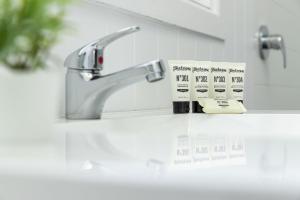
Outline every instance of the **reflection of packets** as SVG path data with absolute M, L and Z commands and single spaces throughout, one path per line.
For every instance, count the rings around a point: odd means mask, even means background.
M 191 137 L 192 150 L 194 162 L 201 161 L 199 162 L 206 161 L 210 160 L 209 149 L 209 140 L 207 135 L 200 135 L 200 134 L 194 137 Z
M 217 138 L 213 138 L 211 142 L 211 150 L 212 160 L 215 161 L 220 161 L 225 162 L 227 159 L 227 155 L 228 149 L 226 147 L 226 142 L 225 137 L 219 137 Z M 225 163 L 221 163 L 217 162 L 219 163 L 213 163 L 216 164 L 223 164 Z
M 175 149 L 176 149 L 172 163 L 173 166 L 180 169 L 181 168 L 188 168 L 190 165 L 192 161 L 190 148 L 191 148 L 189 136 L 187 135 L 181 135 L 177 137 L 177 139 Z
M 245 144 L 244 140 L 241 137 L 237 136 L 231 136 L 231 140 L 229 140 L 229 157 L 230 161 L 233 165 L 237 165 L 246 164 L 246 157 Z
M 191 136 L 187 135 L 181 135 L 177 137 L 174 154 L 171 164 L 171 169 L 179 170 L 188 169 L 208 168 L 213 167 L 223 166 L 244 165 L 246 162 L 245 143 L 242 137 L 226 136 L 220 136 L 216 137 L 208 136 L 208 134 L 192 134 L 191 132 Z

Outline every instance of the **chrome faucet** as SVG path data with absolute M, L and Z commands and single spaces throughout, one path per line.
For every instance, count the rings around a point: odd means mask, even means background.
M 119 38 L 139 30 L 141 28 L 134 26 L 118 31 L 86 45 L 70 54 L 65 61 L 65 66 L 67 67 L 66 82 L 66 119 L 100 119 L 102 114 L 105 102 L 110 95 L 116 91 L 129 85 L 145 79 L 149 82 L 155 82 L 164 78 L 165 72 L 165 68 L 162 60 L 156 60 L 137 65 L 115 73 L 104 75 L 100 73 L 103 68 L 104 61 L 103 56 L 104 50 L 107 45 Z

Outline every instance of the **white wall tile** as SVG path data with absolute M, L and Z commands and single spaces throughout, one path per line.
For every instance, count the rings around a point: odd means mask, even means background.
M 163 59 L 166 69 L 166 76 L 164 80 L 160 82 L 160 86 L 159 93 L 161 101 L 161 107 L 164 108 L 171 108 L 172 102 L 171 82 L 170 77 L 168 64 L 168 60 L 174 59 L 178 59 L 178 41 L 177 43 L 179 31 L 177 28 L 169 26 L 165 26 L 161 24 L 158 29 L 158 57 L 162 59 Z
M 300 92 L 299 88 L 293 87 L 276 86 L 268 85 L 255 85 L 254 88 L 256 92 L 256 93 L 253 97 L 253 103 L 252 103 L 247 107 L 251 109 L 272 110 L 275 108 L 278 110 L 299 110 L 300 108 L 299 102 L 300 100 Z
M 127 68 L 134 65 L 134 48 L 135 38 L 138 33 L 133 33 L 117 40 L 107 46 L 104 53 L 104 69 L 102 72 L 103 74 L 107 74 L 119 71 Z M 131 85 L 120 90 L 113 94 L 107 101 L 103 110 L 107 112 L 115 111 L 119 111 L 132 110 L 135 108 L 136 91 L 136 85 Z M 107 34 L 112 33 L 127 27 L 134 26 L 135 24 L 131 17 L 125 15 L 116 11 L 112 11 L 104 15 L 98 17 L 101 17 L 107 19 Z
M 220 41 L 211 41 L 210 48 L 210 60 L 213 61 L 223 61 L 227 59 L 225 58 L 224 57 L 224 42 Z
M 89 42 L 108 34 L 129 26 L 137 25 L 141 26 L 141 31 L 137 33 L 130 35 L 112 43 L 105 49 L 103 74 L 112 73 L 143 62 L 160 58 L 165 62 L 166 70 L 166 79 L 155 83 L 150 83 L 143 81 L 125 88 L 112 95 L 107 101 L 104 108 L 105 112 L 146 109 L 171 108 L 172 102 L 171 95 L 171 88 L 167 60 L 172 59 L 198 59 L 209 60 L 212 56 L 212 49 L 216 52 L 213 58 L 218 57 L 219 59 L 223 58 L 223 44 L 208 36 L 183 29 L 173 26 L 157 22 L 133 15 L 125 14 L 101 5 L 91 4 L 84 2 L 76 5 L 71 8 L 68 15 L 68 19 L 75 28 L 72 34 L 64 34 L 63 43 L 58 45 L 56 49 L 57 52 L 64 52 L 60 55 L 61 61 L 71 52 Z
M 211 50 L 211 43 L 210 45 L 211 38 L 208 37 L 208 36 L 205 36 L 197 38 L 196 57 L 197 60 L 209 61 L 210 60 Z
M 59 59 L 58 64 L 62 66 L 66 56 L 74 50 L 89 42 L 125 27 L 136 25 L 141 26 L 141 31 L 123 38 L 109 45 L 105 51 L 105 62 L 103 74 L 115 72 L 140 63 L 160 58 L 164 60 L 167 68 L 167 59 L 195 59 L 202 60 L 247 62 L 246 91 L 246 105 L 253 109 L 274 108 L 298 108 L 300 85 L 298 78 L 300 68 L 298 59 L 300 51 L 300 42 L 299 38 L 300 24 L 296 22 L 300 16 L 299 12 L 300 5 L 297 0 L 269 0 L 261 1 L 233 0 L 235 6 L 229 9 L 225 20 L 227 27 L 225 41 L 199 33 L 169 25 L 153 20 L 122 12 L 111 8 L 85 2 L 80 2 L 70 8 L 67 16 L 70 26 L 74 28 L 66 32 L 53 52 Z M 170 77 L 167 69 L 166 78 L 162 81 L 151 84 L 145 81 L 130 86 L 117 92 L 108 99 L 105 106 L 105 112 L 148 109 L 171 108 L 171 102 Z M 254 35 L 260 24 L 268 24 L 272 33 L 284 34 L 287 43 L 289 68 L 286 72 L 278 66 L 282 61 L 279 52 L 272 52 L 268 61 L 261 61 L 258 57 L 257 40 Z M 284 99 L 279 96 L 280 92 L 294 99 Z M 270 12 L 265 12 L 268 6 Z M 274 96 L 279 99 L 269 99 Z M 62 111 L 64 106 L 62 102 Z
M 178 33 L 178 58 L 181 59 L 196 59 L 197 57 L 197 36 L 194 32 L 188 31 L 187 31 L 184 29 L 180 29 Z
M 293 109 L 291 108 L 298 109 L 299 107 L 297 102 L 300 98 L 299 90 L 300 92 L 298 73 L 299 75 L 299 63 L 298 59 L 300 54 L 300 41 L 298 38 L 300 31 L 300 26 L 298 22 L 300 4 L 292 0 L 283 1 L 281 0 L 266 0 L 264 1 L 254 0 L 246 2 L 247 14 L 247 27 L 246 32 L 247 36 L 246 55 L 248 64 L 247 73 L 247 82 L 246 87 L 247 91 L 246 95 L 248 107 L 258 109 Z M 282 34 L 286 43 L 288 68 L 283 70 L 283 59 L 280 51 L 271 50 L 269 58 L 265 61 L 262 61 L 259 57 L 257 38 L 253 37 L 258 30 L 259 26 L 263 24 L 268 26 L 271 34 Z M 299 12 L 294 12 L 296 8 Z
M 145 22 L 141 21 L 143 31 L 136 37 L 136 47 L 135 52 L 136 56 L 135 61 L 137 63 L 142 63 L 158 59 L 158 32 L 157 34 L 158 29 L 157 24 L 152 22 Z M 161 83 L 158 82 L 154 83 L 150 83 L 145 80 L 143 82 L 136 84 L 136 109 L 152 109 L 159 108 L 161 99 L 159 94 Z
M 246 1 L 248 0 L 235 0 L 235 16 L 239 16 L 240 17 L 235 17 L 234 25 L 234 29 L 235 29 L 233 38 L 234 42 L 234 62 L 245 62 L 246 60 L 246 51 L 244 50 L 247 45 L 247 39 L 246 41 L 247 35 L 246 33 L 247 29 L 247 22 L 246 24 L 247 18 L 247 10 Z

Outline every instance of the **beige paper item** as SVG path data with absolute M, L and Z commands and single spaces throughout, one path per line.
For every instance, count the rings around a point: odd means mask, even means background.
M 206 99 L 199 100 L 199 103 L 202 107 L 203 105 L 203 111 L 208 114 L 241 114 L 247 112 L 246 108 L 244 106 L 241 102 L 234 100 L 216 100 L 208 98 Z

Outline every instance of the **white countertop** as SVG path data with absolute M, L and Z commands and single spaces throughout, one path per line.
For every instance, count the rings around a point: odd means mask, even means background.
M 122 115 L 106 115 L 103 120 L 83 121 L 61 121 L 55 125 L 56 144 L 54 149 L 58 158 L 43 164 L 40 159 L 29 163 L 16 165 L 9 162 L 0 166 L 0 187 L 6 178 L 17 181 L 19 177 L 32 183 L 32 187 L 42 182 L 46 185 L 56 183 L 58 187 L 53 187 L 54 191 L 64 188 L 67 196 L 67 185 L 71 184 L 76 188 L 86 188 L 87 185 L 95 189 L 94 193 L 104 190 L 126 188 L 125 194 L 132 199 L 136 198 L 133 192 L 138 188 L 144 193 L 139 194 L 147 199 L 146 193 L 158 198 L 164 195 L 171 195 L 173 199 L 184 199 L 182 194 L 189 195 L 190 199 L 209 198 L 214 199 L 218 198 L 231 199 L 236 196 L 246 199 L 262 199 L 271 198 L 300 199 L 300 114 L 285 112 L 274 114 L 277 112 L 256 114 L 258 112 L 239 115 L 204 115 L 198 114 L 174 115 L 158 111 L 145 113 L 135 112 Z M 73 193 L 80 195 L 81 189 Z M 10 186 L 8 190 L 14 187 L 13 181 Z M 108 199 L 113 199 L 108 192 Z

